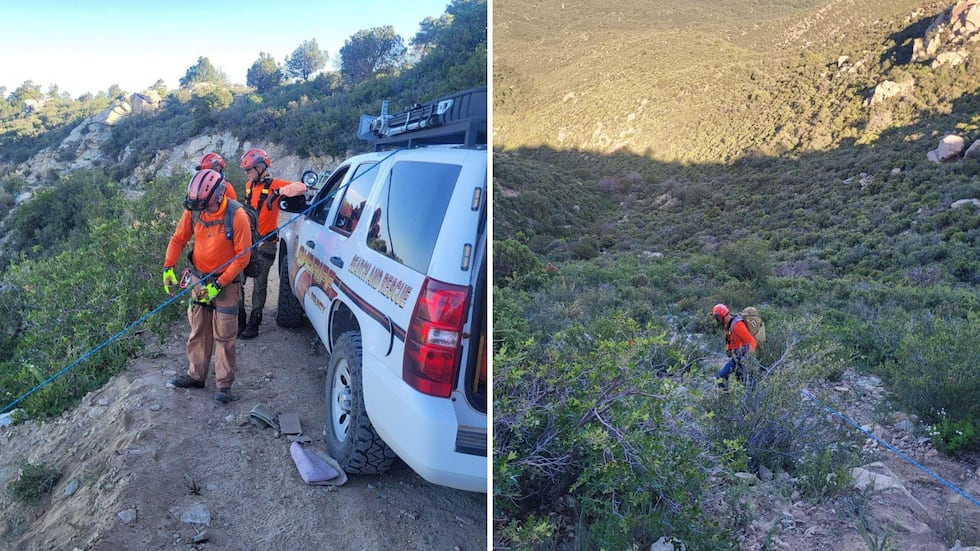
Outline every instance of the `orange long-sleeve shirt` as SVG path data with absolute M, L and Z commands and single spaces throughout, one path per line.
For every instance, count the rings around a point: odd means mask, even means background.
M 263 236 L 267 235 L 277 229 L 280 211 L 278 202 L 273 203 L 271 210 L 264 204 L 268 198 L 269 194 L 277 190 L 280 195 L 288 197 L 297 196 L 306 193 L 306 185 L 301 182 L 293 182 L 272 178 L 266 191 L 265 182 L 261 181 L 257 183 L 247 182 L 245 194 L 249 203 L 258 213 L 258 231 Z
M 746 324 L 740 317 L 732 320 L 726 333 L 726 351 L 735 351 L 748 343 L 751 352 L 757 348 L 757 341 L 750 333 Z
M 230 242 L 226 236 L 224 223 L 228 201 L 227 197 L 215 213 L 201 212 L 200 217 L 201 222 L 220 220 L 217 224 L 206 226 L 202 223 L 193 224 L 192 212 L 185 210 L 167 247 L 164 266 L 175 266 L 182 251 L 193 236 L 194 242 L 194 251 L 193 258 L 196 269 L 206 274 L 218 269 L 241 252 L 246 250 L 219 273 L 218 282 L 221 286 L 229 285 L 248 264 L 252 242 L 248 217 L 242 208 L 237 210 L 233 217 L 233 237 Z

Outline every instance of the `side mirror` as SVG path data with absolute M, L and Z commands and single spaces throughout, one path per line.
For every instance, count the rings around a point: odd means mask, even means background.
M 319 180 L 319 176 L 316 172 L 311 170 L 308 170 L 303 172 L 301 180 L 308 188 L 315 188 Z

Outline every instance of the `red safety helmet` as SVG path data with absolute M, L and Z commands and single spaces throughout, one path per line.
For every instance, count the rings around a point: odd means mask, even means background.
M 213 206 L 222 199 L 224 190 L 224 178 L 219 172 L 208 169 L 197 171 L 189 183 L 186 197 L 184 203 L 186 209 L 193 211 L 199 211 L 203 210 L 209 206 Z
M 271 159 L 267 153 L 263 150 L 258 148 L 253 148 L 243 154 L 240 161 L 240 167 L 244 170 L 255 168 L 257 164 L 262 163 L 266 169 L 271 166 Z
M 204 155 L 198 164 L 194 169 L 199 170 L 210 169 L 221 173 L 225 168 L 226 164 L 222 157 L 215 153 L 211 152 Z
M 713 307 L 711 315 L 718 320 L 722 319 L 729 314 L 729 309 L 726 305 L 722 304 L 718 304 Z

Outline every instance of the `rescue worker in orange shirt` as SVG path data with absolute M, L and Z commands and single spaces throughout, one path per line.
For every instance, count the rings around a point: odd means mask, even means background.
M 739 316 L 733 316 L 727 306 L 723 304 L 716 304 L 712 310 L 711 316 L 722 325 L 726 332 L 726 355 L 730 358 L 716 375 L 716 383 L 719 388 L 726 389 L 730 374 L 734 371 L 737 380 L 744 381 L 744 361 L 749 352 L 754 351 L 757 346 L 757 342 L 750 332 L 744 320 Z
M 270 157 L 263 149 L 253 148 L 244 153 L 240 161 L 240 166 L 245 172 L 247 180 L 245 188 L 245 203 L 252 206 L 258 212 L 258 232 L 263 237 L 268 236 L 252 253 L 262 255 L 263 262 L 260 274 L 254 278 L 251 296 L 251 310 L 245 328 L 239 335 L 243 340 L 257 337 L 267 296 L 268 276 L 278 250 L 278 237 L 276 233 L 279 223 L 280 206 L 277 198 L 305 195 L 307 188 L 303 182 L 294 182 L 273 178 L 269 172 L 272 162 Z M 239 303 L 241 310 L 245 308 L 243 295 Z
M 188 371 L 170 380 L 171 385 L 178 388 L 204 388 L 209 371 L 212 353 L 215 357 L 216 400 L 225 403 L 238 399 L 230 391 L 236 377 L 236 355 L 237 313 L 243 278 L 241 273 L 250 260 L 251 231 L 247 215 L 242 207 L 228 211 L 234 203 L 226 197 L 226 182 L 218 172 L 207 169 L 198 171 L 190 180 L 184 204 L 186 208 L 167 247 L 164 263 L 163 280 L 165 291 L 172 295 L 177 285 L 177 278 L 174 269 L 181 253 L 193 236 L 194 244 L 189 258 L 191 262 L 190 275 L 194 288 L 188 310 L 190 333 L 187 343 Z M 216 270 L 221 271 L 206 279 L 201 278 Z
M 195 168 L 195 170 L 202 170 L 209 169 L 218 172 L 225 180 L 225 197 L 232 200 L 238 201 L 237 193 L 233 185 L 225 176 L 224 171 L 226 164 L 223 158 L 219 154 L 212 152 L 204 154 Z M 238 335 L 245 329 L 247 317 L 244 308 L 239 308 L 238 317 Z M 244 274 L 243 277 L 243 284 L 244 282 Z

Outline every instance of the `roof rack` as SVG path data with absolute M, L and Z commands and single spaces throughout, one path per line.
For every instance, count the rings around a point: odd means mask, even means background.
M 410 148 L 424 145 L 447 144 L 459 144 L 470 146 L 487 144 L 487 90 L 485 86 L 453 94 L 422 105 L 416 104 L 396 114 L 388 115 L 388 100 L 383 101 L 381 116 L 361 115 L 358 135 L 358 139 L 374 142 L 375 151 L 403 147 Z

